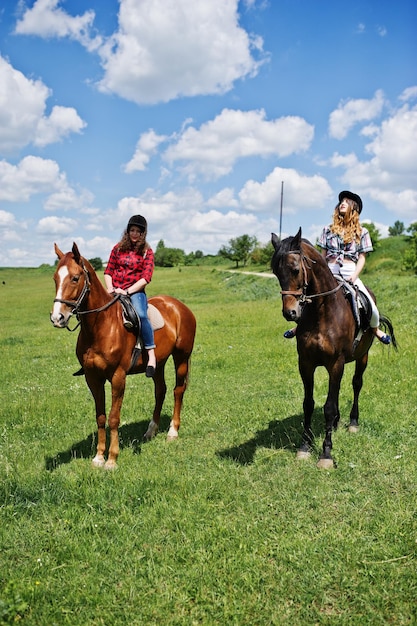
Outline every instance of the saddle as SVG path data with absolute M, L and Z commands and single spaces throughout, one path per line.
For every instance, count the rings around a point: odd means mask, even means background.
M 137 340 L 132 353 L 130 367 L 126 374 L 131 374 L 141 354 L 143 347 L 143 343 L 140 330 L 140 320 L 132 304 L 129 296 L 120 295 L 119 299 L 122 306 L 122 311 L 123 323 L 126 329 L 130 330 L 136 334 Z M 165 324 L 164 318 L 158 309 L 150 303 L 148 305 L 148 316 L 153 329 L 155 331 L 163 327 Z M 84 370 L 82 366 L 80 369 L 73 374 L 73 376 L 80 376 L 84 375 Z
M 127 374 L 130 374 L 134 368 L 140 356 L 143 347 L 143 343 L 141 333 L 141 327 L 139 318 L 129 296 L 120 295 L 120 300 L 122 307 L 123 325 L 124 323 L 125 328 L 135 333 L 137 338 L 132 354 L 130 366 Z M 163 327 L 165 323 L 161 314 L 157 308 L 152 304 L 148 304 L 148 316 L 151 324 L 154 331 Z
M 341 276 L 335 275 L 336 280 L 341 283 L 344 294 L 351 306 L 356 325 L 356 330 L 355 334 L 354 347 L 358 344 L 363 334 L 370 326 L 370 322 L 372 314 L 372 309 L 371 304 L 367 296 L 354 285 L 348 282 L 343 278 Z

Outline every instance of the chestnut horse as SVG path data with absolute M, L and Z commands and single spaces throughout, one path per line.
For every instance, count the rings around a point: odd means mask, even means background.
M 282 290 L 283 316 L 288 320 L 297 324 L 296 332 L 299 369 L 304 387 L 304 426 L 301 446 L 297 454 L 297 458 L 306 458 L 310 455 L 313 439 L 311 420 L 315 404 L 313 396 L 315 371 L 318 366 L 325 366 L 329 376 L 328 395 L 324 406 L 325 426 L 325 436 L 321 455 L 317 465 L 322 468 L 332 468 L 334 464 L 331 453 L 332 447 L 332 430 L 336 429 L 340 418 L 339 405 L 339 394 L 345 363 L 355 361 L 355 370 L 352 382 L 354 399 L 350 414 L 349 431 L 356 432 L 358 428 L 359 412 L 358 400 L 363 383 L 363 375 L 368 363 L 368 353 L 375 336 L 370 328 L 364 331 L 359 343 L 355 342 L 356 322 L 350 303 L 345 297 L 341 285 L 332 274 L 325 259 L 311 243 L 302 237 L 301 227 L 296 236 L 287 238 L 282 241 L 272 233 L 272 243 L 275 249 L 271 264 L 272 269 L 279 281 Z M 381 324 L 389 329 L 395 349 L 397 346 L 391 322 L 387 317 L 380 316 Z
M 134 368 L 130 370 L 132 353 L 136 342 L 136 335 L 124 327 L 120 302 L 108 294 L 90 263 L 81 255 L 75 242 L 71 252 L 64 253 L 55 245 L 55 251 L 59 260 L 54 276 L 56 287 L 56 296 L 50 318 L 53 325 L 58 328 L 67 328 L 72 315 L 76 315 L 80 325 L 76 353 L 84 371 L 87 384 L 94 398 L 98 431 L 97 451 L 92 464 L 110 469 L 115 468 L 119 451 L 119 440 L 118 431 L 127 373 L 142 373 L 146 370 L 147 354 L 141 356 Z M 154 377 L 155 406 L 152 419 L 144 436 L 144 440 L 150 440 L 158 431 L 161 412 L 166 393 L 166 387 L 164 370 L 167 359 L 172 355 L 175 367 L 176 377 L 174 392 L 174 410 L 167 437 L 169 441 L 178 437 L 183 396 L 186 388 L 196 329 L 196 320 L 190 309 L 177 299 L 167 296 L 155 296 L 149 300 L 160 312 L 164 321 L 164 326 L 155 332 L 157 366 Z M 107 461 L 105 461 L 106 433 L 105 381 L 111 382 L 111 408 L 108 420 L 110 431 L 110 439 Z

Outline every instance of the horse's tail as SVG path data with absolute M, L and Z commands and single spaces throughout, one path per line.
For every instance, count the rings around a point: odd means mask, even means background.
M 398 351 L 398 346 L 394 332 L 394 329 L 391 320 L 387 317 L 383 315 L 380 315 L 380 323 L 386 332 L 387 328 L 391 337 L 392 344 L 396 351 L 397 349 Z

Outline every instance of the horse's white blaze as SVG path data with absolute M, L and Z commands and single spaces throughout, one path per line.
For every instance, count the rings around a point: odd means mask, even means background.
M 62 299 L 63 289 L 63 283 L 66 276 L 68 276 L 68 268 L 65 266 L 58 271 L 59 283 L 56 295 L 56 299 Z M 55 322 L 60 319 L 60 315 L 62 314 L 61 309 L 63 305 L 59 302 L 54 302 L 51 318 L 52 321 Z M 64 316 L 65 318 L 65 313 Z

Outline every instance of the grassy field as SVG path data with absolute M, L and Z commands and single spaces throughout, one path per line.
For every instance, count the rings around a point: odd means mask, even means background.
M 54 329 L 48 320 L 54 294 L 51 270 L 0 269 L 0 342 L 2 355 L 0 389 L 0 624 L 102 626 L 131 624 L 170 625 L 369 624 L 417 624 L 417 465 L 416 461 L 417 395 L 415 357 L 417 350 L 416 277 L 395 271 L 380 253 L 382 267 L 364 277 L 378 295 L 380 310 L 392 319 L 400 346 L 399 354 L 379 344 L 372 347 L 360 404 L 360 432 L 354 436 L 341 427 L 334 437 L 334 455 L 339 467 L 332 471 L 317 471 L 316 461 L 323 434 L 322 408 L 328 385 L 324 371 L 317 371 L 313 428 L 317 438 L 317 456 L 306 462 L 297 462 L 294 455 L 301 436 L 302 388 L 297 366 L 296 344 L 281 337 L 288 325 L 282 317 L 277 280 L 229 273 L 218 268 L 190 267 L 157 270 L 147 294 L 168 293 L 185 301 L 196 314 L 198 325 L 190 385 L 186 393 L 179 440 L 168 444 L 165 438 L 173 404 L 171 390 L 167 396 L 160 435 L 148 444 L 141 443 L 153 407 L 153 384 L 143 376 L 129 377 L 122 413 L 120 458 L 117 471 L 107 472 L 91 468 L 96 433 L 93 402 L 83 379 L 71 377 L 78 365 L 75 355 L 76 334 Z M 349 420 L 352 366 L 348 365 L 341 391 L 342 424 Z M 167 365 L 168 388 L 173 388 L 173 369 Z

